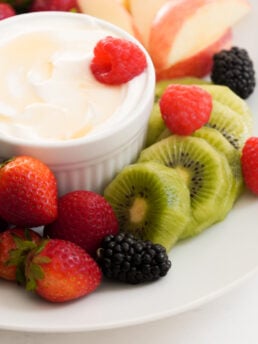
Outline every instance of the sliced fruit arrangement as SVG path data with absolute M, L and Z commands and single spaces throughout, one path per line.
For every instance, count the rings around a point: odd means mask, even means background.
M 171 78 L 157 82 L 156 97 L 148 128 L 146 146 L 136 162 L 124 168 L 104 190 L 104 196 L 88 190 L 75 190 L 59 198 L 55 177 L 48 167 L 35 158 L 26 156 L 14 157 L 0 165 L 0 277 L 17 283 L 51 302 L 65 302 L 85 296 L 96 290 L 102 280 L 102 276 L 124 282 L 134 284 L 154 281 L 165 276 L 172 266 L 167 253 L 179 241 L 196 235 L 225 218 L 246 186 L 254 193 L 258 195 L 258 138 L 252 136 L 252 115 L 244 99 L 252 93 L 255 86 L 255 76 L 252 63 L 248 55 L 237 47 L 229 51 L 232 41 L 231 26 L 248 13 L 250 6 L 246 0 L 180 0 L 176 1 L 106 0 L 91 1 L 85 0 L 33 0 L 26 9 L 32 11 L 45 10 L 80 11 L 113 22 L 137 37 L 149 51 L 155 65 L 158 79 Z M 137 60 L 130 47 L 125 61 L 121 61 L 117 46 L 113 39 L 107 51 L 103 51 L 101 44 L 91 67 L 94 75 L 100 74 L 103 82 L 114 85 L 128 81 L 120 80 L 127 72 L 133 77 L 147 66 L 141 56 Z M 13 5 L 17 11 L 28 1 L 5 1 L 7 6 Z M 211 82 L 198 79 L 211 71 Z M 31 227 L 44 226 L 42 235 Z M 223 80 L 223 74 L 229 71 L 234 75 Z M 241 61 L 228 65 L 227 61 L 236 62 L 235 53 Z M 112 73 L 105 73 L 107 64 Z M 183 79 L 170 79 L 186 75 Z M 184 131 L 178 130 L 184 123 Z M 226 11 L 230 16 L 222 16 Z M 7 11 L 1 19 L 7 17 Z M 112 49 L 112 55 L 106 58 Z M 206 35 L 200 34 L 205 29 Z
M 141 153 L 137 162 L 129 167 L 135 171 L 140 170 L 143 163 L 153 162 L 179 174 L 189 191 L 191 207 L 190 218 L 185 229 L 178 238 L 179 240 L 194 236 L 215 223 L 225 218 L 244 189 L 241 160 L 242 150 L 252 133 L 252 114 L 246 102 L 226 85 L 215 85 L 211 82 L 193 77 L 186 77 L 159 81 L 156 85 L 156 95 L 153 110 L 150 116 L 146 141 L 146 147 Z M 108 190 L 109 200 L 117 214 L 121 211 L 122 205 L 126 203 L 112 197 L 119 189 L 121 193 L 119 186 L 124 180 L 122 171 L 107 188 L 112 187 L 111 198 Z M 242 82 L 242 88 L 253 86 L 254 69 L 247 75 L 242 71 L 238 73 L 238 77 Z M 131 222 L 130 216 L 120 218 L 121 230 L 134 232 L 125 228 Z M 251 62 L 244 56 L 243 64 Z M 207 105 L 210 97 L 212 106 Z M 201 90 L 205 92 L 195 92 L 196 89 Z M 135 182 L 130 182 L 132 187 Z

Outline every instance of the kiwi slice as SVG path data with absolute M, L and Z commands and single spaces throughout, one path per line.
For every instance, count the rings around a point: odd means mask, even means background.
M 232 204 L 229 203 L 229 209 L 242 192 L 244 188 L 240 156 L 241 158 L 241 153 L 232 146 L 229 142 L 220 132 L 215 129 L 204 126 L 198 130 L 193 133 L 193 137 L 199 137 L 204 139 L 220 152 L 222 154 L 224 154 L 228 161 L 231 171 L 233 179 L 231 190 L 232 200 Z
M 195 131 L 192 136 L 203 138 L 221 153 L 224 154 L 227 159 L 232 172 L 233 180 L 232 191 L 233 203 L 239 196 L 243 190 L 243 180 L 240 157 L 241 155 L 241 150 L 235 149 L 233 145 L 229 141 L 226 137 L 223 136 L 221 132 L 216 129 L 207 126 L 203 126 L 203 127 Z M 158 138 L 157 142 L 172 135 L 172 134 L 167 127 Z
M 119 227 L 121 231 L 130 232 L 139 238 L 163 245 L 168 251 L 175 244 L 182 233 L 185 229 L 190 217 L 190 196 L 189 191 L 184 182 L 177 172 L 157 163 L 150 162 L 138 163 L 126 166 L 113 180 L 104 191 L 104 197 L 109 201 L 115 212 L 119 222 Z
M 155 102 L 153 107 L 149 118 L 148 125 L 146 140 L 145 147 L 147 147 L 156 142 L 161 133 L 163 132 L 166 127 L 166 126 L 162 118 L 160 111 L 159 102 Z
M 143 150 L 140 155 L 138 162 L 153 161 L 159 163 L 176 170 L 185 182 L 189 189 L 191 201 L 191 219 L 186 228 L 180 237 L 181 239 L 196 235 L 213 224 L 225 218 L 232 204 L 232 199 L 230 195 L 233 179 L 227 158 L 205 140 L 197 137 L 173 135 L 158 142 Z
M 214 85 L 212 84 L 208 85 L 200 84 L 199 86 L 201 87 L 211 94 L 213 99 L 214 100 L 221 103 L 225 105 L 242 117 L 247 126 L 249 136 L 253 135 L 252 134 L 253 128 L 253 121 L 251 111 L 249 107 L 246 102 L 232 91 L 229 87 L 220 85 Z
M 250 136 L 250 132 L 247 124 L 244 119 L 244 117 L 240 116 L 228 106 L 213 99 L 213 106 L 211 114 L 209 121 L 206 126 L 216 129 L 224 136 L 235 149 L 241 150 L 246 140 Z

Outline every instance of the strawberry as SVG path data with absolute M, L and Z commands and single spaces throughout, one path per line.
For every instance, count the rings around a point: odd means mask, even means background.
M 82 248 L 71 242 L 57 239 L 43 240 L 41 245 L 30 253 L 27 257 L 26 264 L 26 276 L 27 282 L 26 286 L 27 290 L 33 290 L 44 299 L 53 302 L 63 302 L 76 299 L 86 295 L 94 291 L 99 285 L 101 281 L 101 271 L 96 261 L 87 254 Z
M 242 150 L 241 161 L 243 177 L 244 177 L 245 184 L 247 187 L 253 194 L 258 195 L 258 137 L 253 136 L 247 139 Z
M 24 262 L 27 255 L 30 250 L 36 247 L 41 240 L 41 236 L 37 233 L 30 229 L 16 228 L 12 228 L 0 233 L 0 277 L 4 279 L 12 281 L 16 280 L 21 283 L 24 281 Z
M 37 159 L 27 156 L 18 156 L 2 164 L 0 170 L 0 216 L 9 223 L 17 226 L 26 227 L 34 227 L 43 225 L 54 221 L 57 216 L 57 184 L 54 175 L 47 166 Z
M 58 218 L 52 223 L 46 226 L 44 230 L 44 236 L 72 241 L 83 248 L 90 254 L 94 256 L 103 238 L 104 237 L 109 234 L 116 234 L 118 231 L 118 222 L 114 212 L 110 204 L 100 195 L 91 191 L 81 190 L 73 191 L 61 197 L 58 202 Z

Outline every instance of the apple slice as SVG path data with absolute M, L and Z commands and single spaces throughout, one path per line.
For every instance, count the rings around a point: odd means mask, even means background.
M 226 30 L 236 23 L 241 18 L 249 12 L 250 8 L 250 4 L 245 0 L 176 0 L 166 2 L 157 13 L 151 26 L 148 49 L 154 64 L 157 70 L 164 70 L 177 63 L 197 54 L 218 40 Z
M 82 13 L 88 14 L 107 21 L 121 28 L 137 38 L 139 37 L 137 29 L 134 24 L 132 17 L 130 14 L 121 2 L 117 0 L 77 0 L 79 8 Z
M 148 49 L 149 34 L 151 26 L 151 25 L 158 11 L 168 0 L 128 0 L 129 4 L 130 11 L 134 21 L 135 25 L 137 26 L 142 44 Z
M 209 74 L 212 68 L 213 60 L 213 55 L 217 52 L 223 49 L 229 49 L 232 45 L 232 30 L 228 29 L 216 42 L 211 44 L 207 47 L 201 51 L 190 57 L 173 65 L 167 69 L 161 70 L 156 70 L 156 77 L 158 81 L 164 79 L 178 78 L 183 77 L 190 76 L 197 77 L 201 78 Z

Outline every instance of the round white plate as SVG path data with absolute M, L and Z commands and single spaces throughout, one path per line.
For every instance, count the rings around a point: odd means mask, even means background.
M 252 274 L 258 271 L 258 198 L 246 193 L 239 201 L 224 221 L 214 226 L 195 238 L 177 245 L 171 252 L 172 268 L 166 277 L 152 284 L 139 286 L 130 286 L 108 283 L 103 283 L 97 291 L 86 297 L 75 302 L 63 304 L 50 304 L 31 294 L 11 283 L 0 281 L 0 329 L 36 332 L 66 332 L 100 330 L 143 323 L 184 312 L 204 303 L 229 290 Z M 258 49 L 255 37 L 258 17 L 258 3 L 252 0 L 253 9 L 251 13 L 235 27 L 234 44 L 248 49 L 258 72 Z M 258 88 L 255 93 L 248 100 L 255 117 L 258 110 Z M 256 120 L 255 132 L 258 133 L 258 120 Z

